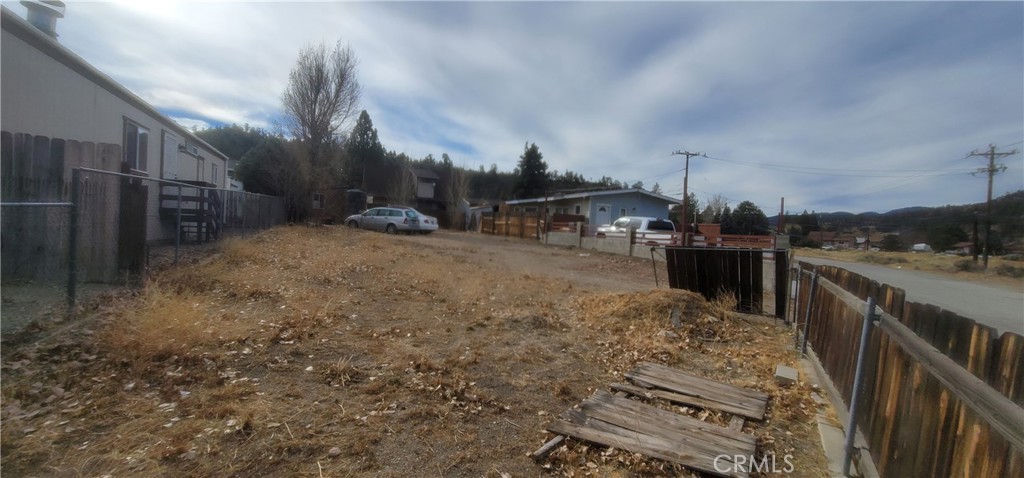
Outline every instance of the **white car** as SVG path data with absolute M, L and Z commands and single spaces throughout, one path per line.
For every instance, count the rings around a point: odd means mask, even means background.
M 370 209 L 360 214 L 353 215 L 346 218 L 345 223 L 349 227 L 382 231 L 391 234 L 402 232 L 407 234 L 418 233 L 426 234 L 438 230 L 437 218 L 423 214 L 412 208 L 403 206 L 389 206 L 387 207 L 379 207 Z

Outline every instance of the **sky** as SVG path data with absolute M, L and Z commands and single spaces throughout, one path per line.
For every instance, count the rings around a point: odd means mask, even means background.
M 58 25 L 59 42 L 185 126 L 247 124 L 273 130 L 284 124 L 281 99 L 300 49 L 311 44 L 349 44 L 358 59 L 358 78 L 363 88 L 361 108 L 367 110 L 386 149 L 418 157 L 448 153 L 456 165 L 513 170 L 527 143 L 537 143 L 550 170 L 570 170 L 593 180 L 605 176 L 651 188 L 656 182 L 669 196 L 682 196 L 685 159 L 673 151 L 700 152 L 689 163 L 689 188 L 703 204 L 711 195 L 723 195 L 732 207 L 748 199 L 773 216 L 784 196 L 787 211 L 885 211 L 905 207 L 984 202 L 987 175 L 969 173 L 988 164 L 986 158 L 966 156 L 994 144 L 1003 152 L 1024 147 L 1024 2 L 651 2 L 484 2 L 458 3 L 71 1 Z M 994 197 L 1024 188 L 1024 154 L 1000 159 L 1008 169 L 995 177 Z M 24 17 L 25 7 L 6 0 L 4 5 Z

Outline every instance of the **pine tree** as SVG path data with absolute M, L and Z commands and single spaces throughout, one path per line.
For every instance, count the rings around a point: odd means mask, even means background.
M 385 157 L 385 150 L 379 140 L 377 131 L 373 126 L 372 119 L 364 109 L 358 117 L 356 124 L 346 142 L 345 147 L 347 154 L 347 159 L 344 169 L 347 186 L 357 186 L 365 190 L 367 186 L 368 169 L 372 170 L 374 166 L 381 164 Z
M 517 177 L 515 185 L 515 197 L 520 199 L 538 197 L 545 193 L 547 178 L 547 165 L 543 160 L 543 156 L 535 143 L 529 143 L 524 146 L 524 152 L 521 156 L 515 172 Z

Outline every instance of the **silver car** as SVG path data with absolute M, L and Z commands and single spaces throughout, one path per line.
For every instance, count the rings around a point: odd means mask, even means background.
M 402 232 L 409 234 L 414 233 L 427 233 L 437 230 L 437 222 L 435 218 L 424 215 L 412 208 L 397 206 L 389 206 L 387 207 L 379 207 L 370 209 L 360 214 L 349 216 L 345 222 L 349 227 L 381 231 L 391 234 Z

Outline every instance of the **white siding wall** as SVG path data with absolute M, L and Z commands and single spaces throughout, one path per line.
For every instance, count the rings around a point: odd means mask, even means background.
M 124 119 L 128 118 L 149 130 L 146 171 L 150 177 L 159 178 L 161 174 L 162 146 L 162 134 L 164 130 L 173 131 L 167 119 L 151 116 L 47 54 L 24 41 L 5 29 L 0 40 L 0 94 L 3 106 L 0 110 L 0 126 L 5 131 L 73 140 L 123 145 Z M 217 162 L 220 175 L 218 187 L 225 187 L 223 173 L 226 169 L 225 161 L 198 144 L 205 159 L 206 179 L 210 179 L 211 164 Z M 195 158 L 186 154 L 180 154 L 180 180 L 198 180 Z M 175 132 L 181 142 L 188 140 Z
M 180 143 L 195 143 L 204 159 L 202 172 L 198 171 L 197 160 L 192 154 L 178 152 L 178 179 L 211 181 L 213 165 L 218 169 L 217 187 L 226 188 L 226 161 L 207 148 L 179 132 L 168 119 L 143 110 L 41 49 L 23 40 L 5 28 L 0 37 L 0 127 L 5 131 L 87 142 L 124 145 L 124 122 L 126 118 L 149 130 L 145 171 L 152 178 L 162 178 L 163 140 L 165 131 L 170 132 Z M 174 235 L 173 225 L 163 224 L 159 218 L 158 186 L 151 182 L 147 212 L 148 240 L 164 239 Z

